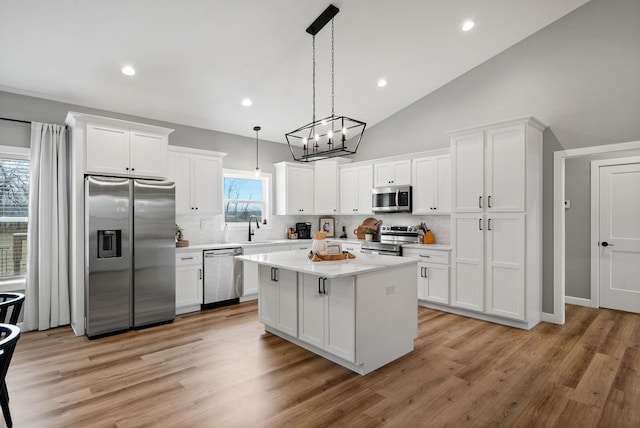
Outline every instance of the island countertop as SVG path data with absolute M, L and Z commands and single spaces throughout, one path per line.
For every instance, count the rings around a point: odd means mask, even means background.
M 312 262 L 308 257 L 309 251 L 305 250 L 294 250 L 274 253 L 259 254 L 236 256 L 239 260 L 285 269 L 296 272 L 305 273 L 331 278 L 337 278 L 350 276 L 384 270 L 388 268 L 392 268 L 416 264 L 419 260 L 415 258 L 405 257 L 397 257 L 373 254 L 356 254 L 356 258 L 336 261 L 324 261 Z

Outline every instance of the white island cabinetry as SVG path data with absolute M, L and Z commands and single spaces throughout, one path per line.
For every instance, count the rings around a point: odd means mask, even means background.
M 309 262 L 305 249 L 275 253 L 237 256 L 246 263 L 258 264 L 260 272 L 259 297 L 260 319 L 265 325 L 266 330 L 356 372 L 364 375 L 388 363 L 413 350 L 413 342 L 417 334 L 416 259 L 365 254 L 358 254 L 355 259 L 335 261 Z M 295 313 L 295 323 L 292 317 Z

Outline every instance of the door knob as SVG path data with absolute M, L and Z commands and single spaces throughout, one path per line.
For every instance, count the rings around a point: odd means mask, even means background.
M 601 243 L 601 246 L 605 247 L 610 246 L 614 246 L 614 244 L 609 244 L 609 243 L 605 241 Z

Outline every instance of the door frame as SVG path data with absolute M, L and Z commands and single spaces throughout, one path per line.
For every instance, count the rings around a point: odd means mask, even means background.
M 621 152 L 619 156 L 624 157 L 624 151 L 640 149 L 640 141 L 631 141 L 633 142 L 620 143 L 573 149 L 554 151 L 553 180 L 553 249 L 554 253 L 553 274 L 553 314 L 543 314 L 543 320 L 559 324 L 565 324 L 565 252 L 566 248 L 565 227 L 565 211 L 564 207 L 565 195 L 565 161 L 568 159 L 597 154 L 616 152 Z
M 640 163 L 640 156 L 630 156 L 621 158 L 596 160 L 591 162 L 591 239 L 591 281 L 590 294 L 591 292 L 590 307 L 599 308 L 600 275 L 600 253 L 598 244 L 599 232 L 600 198 L 600 168 L 604 166 L 609 166 L 633 164 Z

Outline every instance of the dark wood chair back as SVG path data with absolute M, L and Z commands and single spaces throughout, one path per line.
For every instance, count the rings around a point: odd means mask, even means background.
M 0 402 L 7 427 L 12 428 L 12 421 L 9 406 L 9 398 L 5 380 L 8 370 L 17 342 L 20 337 L 20 330 L 17 326 L 9 324 L 0 324 L 0 378 L 2 385 L 0 389 Z
M 6 293 L 0 293 L 0 323 L 6 323 L 14 325 L 17 325 L 18 320 L 25 298 L 24 294 L 11 292 Z

